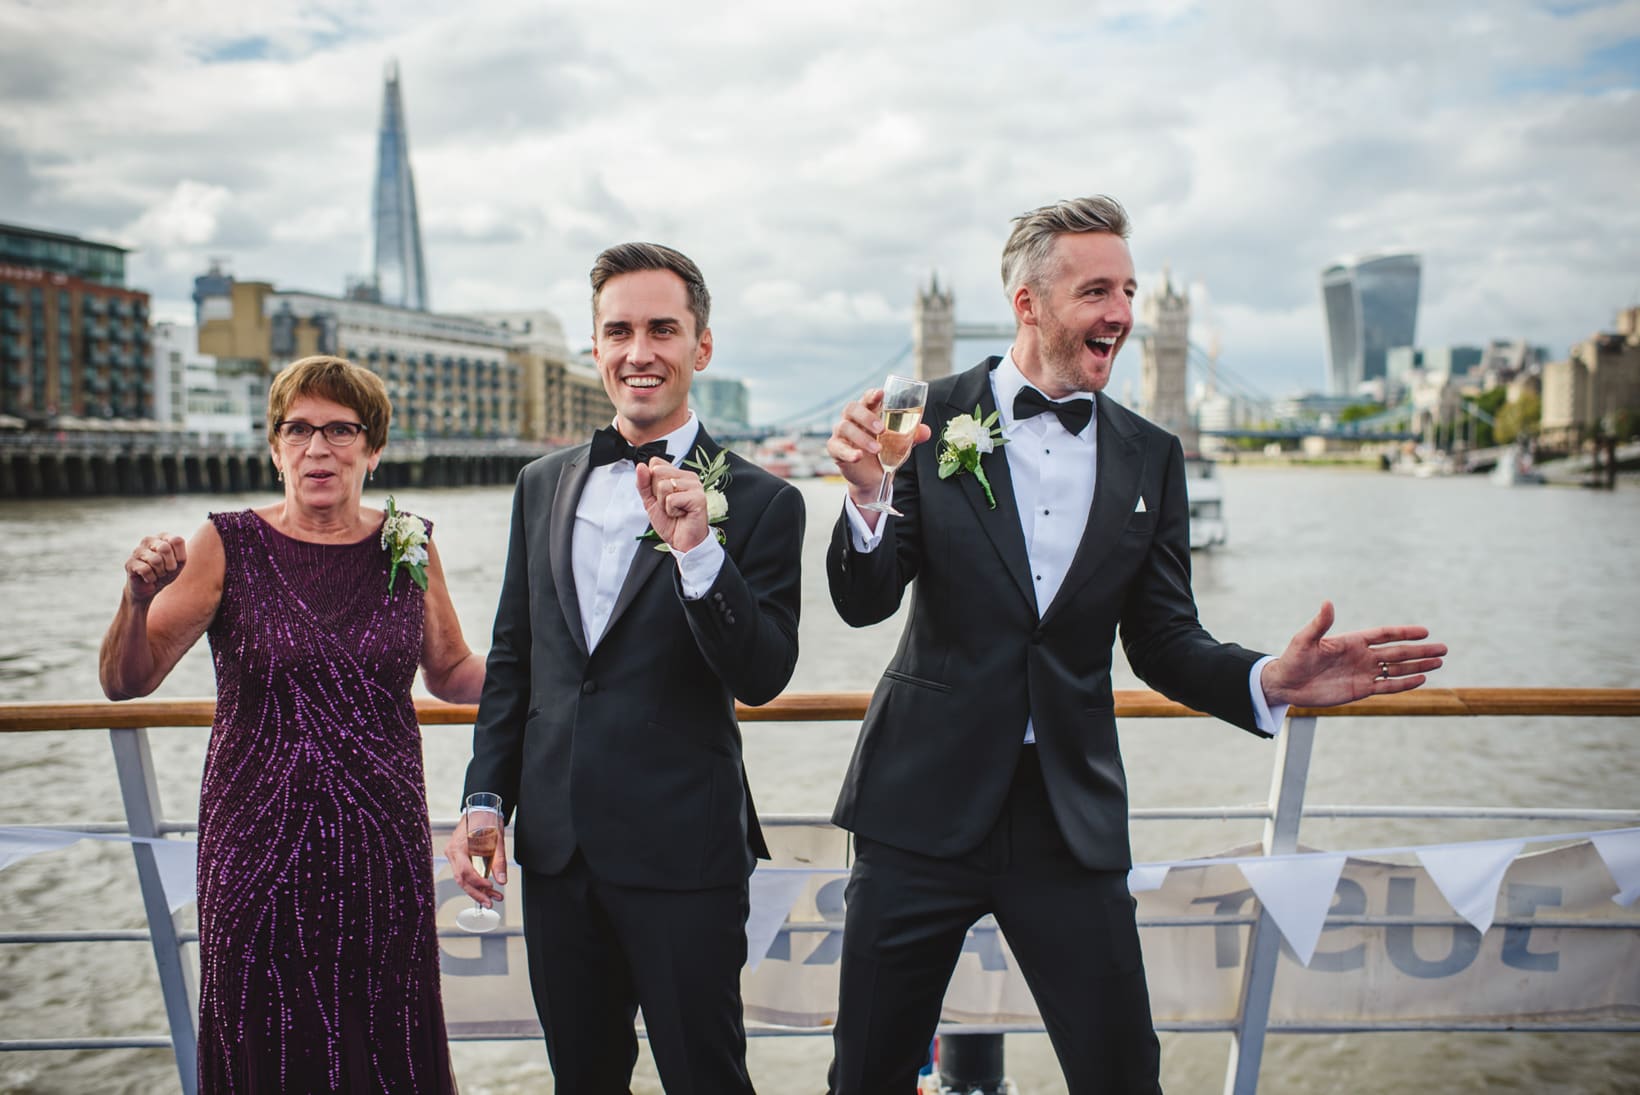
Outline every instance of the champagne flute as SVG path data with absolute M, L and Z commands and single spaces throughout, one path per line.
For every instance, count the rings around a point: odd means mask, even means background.
M 879 461 L 883 471 L 883 477 L 876 500 L 859 507 L 859 509 L 904 516 L 887 501 L 893 474 L 906 460 L 912 447 L 914 436 L 923 416 L 927 390 L 926 381 L 892 375 L 885 380 L 881 412 L 886 429 L 877 438 L 880 446 Z
M 489 878 L 491 860 L 497 851 L 502 823 L 502 800 L 498 794 L 480 792 L 468 796 L 462 818 L 467 834 L 467 847 L 474 867 L 482 877 Z M 471 933 L 484 933 L 494 930 L 501 922 L 500 913 L 476 903 L 473 908 L 463 910 L 455 916 L 457 926 Z

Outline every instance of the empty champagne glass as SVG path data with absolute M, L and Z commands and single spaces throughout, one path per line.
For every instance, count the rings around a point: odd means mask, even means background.
M 461 820 L 466 830 L 468 851 L 474 867 L 482 877 L 489 878 L 491 861 L 497 850 L 502 824 L 502 800 L 498 794 L 480 792 L 468 796 Z M 476 903 L 473 908 L 462 910 L 456 917 L 457 926 L 469 932 L 482 933 L 494 930 L 501 922 L 500 915 L 493 909 Z
M 902 516 L 888 501 L 890 487 L 894 473 L 906 460 L 912 447 L 915 434 L 924 412 L 927 389 L 926 381 L 892 375 L 886 379 L 880 413 L 886 428 L 877 438 L 880 446 L 879 461 L 883 471 L 883 477 L 876 500 L 858 508 Z

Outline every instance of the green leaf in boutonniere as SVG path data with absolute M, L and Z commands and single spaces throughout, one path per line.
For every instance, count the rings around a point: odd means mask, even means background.
M 981 486 L 992 508 L 996 508 L 996 502 L 983 468 L 981 458 L 1006 442 L 998 422 L 1001 412 L 995 411 L 984 418 L 981 406 L 976 406 L 972 415 L 964 414 L 948 419 L 941 436 L 941 447 L 938 458 L 938 473 L 941 480 L 963 472 L 973 473 Z
M 426 528 L 421 519 L 410 514 L 398 511 L 393 497 L 389 496 L 386 503 L 386 514 L 381 535 L 381 545 L 388 552 L 390 565 L 388 590 L 391 595 L 399 567 L 404 565 L 412 579 L 424 592 L 427 588 L 426 564 L 428 560 Z
M 728 466 L 728 450 L 720 450 L 716 457 L 708 460 L 703 448 L 697 446 L 693 457 L 683 459 L 681 466 L 696 473 L 700 479 L 706 495 L 708 522 L 719 544 L 726 544 L 726 532 L 719 526 L 728 516 L 728 503 L 724 490 L 731 478 Z M 655 541 L 655 550 L 668 553 L 672 550 L 652 526 L 636 539 L 643 541 Z

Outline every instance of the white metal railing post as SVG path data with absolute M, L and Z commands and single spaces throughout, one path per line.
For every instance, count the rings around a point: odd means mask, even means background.
M 1226 1069 L 1224 1095 L 1252 1095 L 1256 1092 L 1281 944 L 1281 932 L 1261 906 L 1252 929 L 1244 970 L 1241 1000 Z M 1287 719 L 1273 772 L 1269 806 L 1262 842 L 1264 855 L 1288 854 L 1297 850 L 1305 792 L 1317 721 L 1313 716 Z
M 132 847 L 156 965 L 162 989 L 178 1073 L 184 1095 L 197 1095 L 197 1029 L 195 1019 L 196 995 L 191 967 L 183 953 L 176 917 L 171 914 L 153 847 L 141 841 L 133 841 Z M 142 727 L 109 730 L 130 836 L 160 838 L 163 815 L 146 730 Z

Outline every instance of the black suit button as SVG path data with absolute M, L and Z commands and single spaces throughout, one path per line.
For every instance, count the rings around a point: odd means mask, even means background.
M 592 680 L 588 680 L 583 683 L 581 690 L 584 695 L 590 695 L 596 692 L 597 688 L 596 682 Z
M 730 611 L 725 611 L 724 616 L 724 622 L 732 626 L 736 623 L 734 614 Z
M 1031 645 L 1041 645 L 1044 640 L 1044 634 L 1039 630 L 1033 632 L 1030 637 L 1030 641 Z
M 713 594 L 713 600 L 717 603 L 721 605 L 725 599 L 722 592 L 720 591 Z

